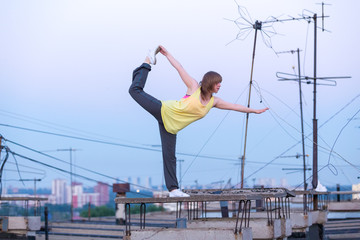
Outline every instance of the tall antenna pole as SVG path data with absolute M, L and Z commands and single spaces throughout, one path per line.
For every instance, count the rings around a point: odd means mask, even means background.
M 182 189 L 182 162 L 183 164 L 184 160 L 180 159 L 176 161 L 179 162 L 179 177 L 180 179 L 179 184 L 179 188 Z
M 77 151 L 77 149 L 74 149 L 70 147 L 69 149 L 57 149 L 57 151 L 69 151 L 70 153 L 70 187 L 71 203 L 71 211 L 70 209 L 71 215 L 71 223 L 73 220 L 73 170 L 72 157 L 72 153 L 73 151 Z
M 316 97 L 317 75 L 317 14 L 314 14 L 314 18 L 313 16 L 314 22 L 314 90 L 313 95 L 314 93 L 314 98 L 313 103 L 314 101 L 313 110 L 313 176 L 312 183 L 313 189 L 316 189 L 318 182 L 318 138 L 317 134 L 318 126 L 317 128 L 316 107 Z M 313 205 L 313 209 L 316 210 L 318 209 L 318 196 L 314 194 Z
M 0 135 L 0 156 L 1 158 L 2 145 L 1 146 L 2 140 L 2 135 Z M 0 193 L 1 195 L 1 191 Z
M 249 108 L 250 107 L 251 91 L 253 74 L 254 62 L 255 58 L 255 54 L 257 35 L 257 31 L 260 30 L 261 30 L 262 23 L 258 21 L 257 20 L 253 26 L 255 30 L 254 44 L 253 49 L 252 62 L 250 79 L 249 94 L 248 99 L 248 103 L 247 107 Z M 249 117 L 249 113 L 247 113 L 246 116 L 245 138 L 244 143 L 244 150 L 242 158 L 241 167 L 241 190 L 244 186 L 244 175 L 245 159 L 246 149 L 247 139 L 248 121 Z
M 304 136 L 303 117 L 302 98 L 301 78 L 300 63 L 300 51 L 298 47 L 297 51 L 298 61 L 298 66 L 299 84 L 299 88 L 300 106 L 301 126 L 302 138 L 302 148 L 303 164 L 303 168 L 304 186 L 304 191 L 308 190 L 307 189 L 306 178 L 306 172 L 305 147 Z M 306 194 L 303 196 L 305 197 L 304 206 L 304 210 L 305 212 L 307 207 L 306 200 Z
M 69 149 L 70 155 L 70 181 L 71 197 L 71 223 L 73 220 L 73 173 L 72 164 L 73 166 L 72 161 L 72 153 L 73 149 L 71 148 Z

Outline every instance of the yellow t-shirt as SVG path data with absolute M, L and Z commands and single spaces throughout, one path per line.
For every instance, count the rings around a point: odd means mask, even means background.
M 205 107 L 200 101 L 200 86 L 192 95 L 186 98 L 183 98 L 179 101 L 174 100 L 162 101 L 161 113 L 164 126 L 168 133 L 176 134 L 179 131 L 187 126 L 191 123 L 200 119 L 204 117 L 210 110 L 213 106 L 214 98 L 213 96 Z

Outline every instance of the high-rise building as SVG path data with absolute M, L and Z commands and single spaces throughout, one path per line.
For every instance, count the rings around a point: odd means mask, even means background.
M 135 185 L 138 185 L 134 187 L 137 188 L 140 184 L 141 186 L 141 178 L 139 177 L 137 177 L 134 182 Z
M 72 203 L 74 208 L 82 207 L 82 206 L 86 204 L 85 199 L 84 201 L 83 185 L 82 183 L 76 182 L 72 182 L 72 196 L 73 200 Z M 71 191 L 71 189 L 68 190 Z M 70 200 L 71 202 L 71 197 Z
M 147 177 L 146 180 L 146 182 L 145 187 L 148 188 L 152 188 L 152 182 L 151 177 Z
M 52 195 L 56 196 L 55 197 L 55 203 L 58 204 L 63 204 L 67 203 L 67 193 L 66 184 L 66 180 L 62 179 L 54 179 L 52 182 Z
M 109 201 L 109 188 L 108 184 L 102 182 L 98 182 L 96 186 L 94 188 L 94 192 L 99 194 L 99 205 L 106 205 Z
M 131 184 L 132 182 L 132 178 L 130 176 L 126 178 L 125 181 Z
M 282 178 L 280 181 L 280 186 L 286 188 L 290 187 L 289 186 L 288 182 L 286 178 Z
M 258 181 L 259 185 L 266 187 L 275 187 L 276 185 L 276 179 L 272 178 L 259 178 Z

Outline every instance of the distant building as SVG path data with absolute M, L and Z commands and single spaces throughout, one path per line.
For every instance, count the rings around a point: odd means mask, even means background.
M 141 186 L 141 178 L 139 177 L 137 177 L 134 183 L 135 185 L 139 185 L 137 186 L 134 187 L 137 188 L 140 184 Z
M 54 198 L 53 197 L 54 204 L 64 204 L 68 203 L 67 199 L 67 195 L 66 182 L 64 179 L 54 179 L 52 182 L 52 191 L 51 191 Z
M 72 194 L 73 203 L 73 207 L 76 208 L 80 208 L 90 203 L 92 205 L 99 206 L 103 205 L 109 201 L 109 187 L 104 183 L 99 182 L 94 188 L 95 193 L 84 193 L 83 188 L 83 183 L 73 182 L 72 184 L 72 188 L 73 196 Z M 71 200 L 70 187 L 68 187 L 68 192 L 70 196 L 68 198 L 69 204 Z
M 152 182 L 151 177 L 147 177 L 146 180 L 146 182 L 145 187 L 148 188 L 152 188 Z
M 360 183 L 358 184 L 353 184 L 352 187 L 352 191 L 360 191 Z M 353 193 L 352 198 L 353 200 L 358 199 L 360 199 L 360 194 L 358 193 L 354 194 Z
M 54 179 L 52 182 L 51 195 L 42 194 L 37 194 L 37 197 L 49 198 L 41 203 L 60 204 L 69 204 L 73 203 L 73 208 L 81 208 L 86 205 L 90 204 L 92 205 L 99 206 L 104 205 L 108 203 L 110 199 L 110 191 L 109 187 L 106 183 L 98 182 L 94 189 L 94 193 L 85 193 L 84 191 L 83 184 L 78 182 L 72 182 L 72 188 L 66 184 L 66 180 L 62 179 Z M 4 194 L 1 196 L 12 197 L 33 197 L 33 195 L 25 194 Z M 23 201 L 11 202 L 14 204 L 23 205 Z M 29 201 L 29 206 L 33 206 L 32 205 L 34 201 Z M 17 193 L 19 189 L 11 188 L 16 190 Z M 70 193 L 72 189 L 72 194 Z M 72 201 L 70 200 L 72 196 Z
M 127 177 L 125 180 L 126 182 L 131 183 L 132 183 L 132 178 L 131 177 Z
M 98 193 L 99 197 L 99 203 L 97 203 L 101 206 L 102 205 L 106 205 L 109 201 L 109 188 L 108 184 L 102 182 L 98 182 L 96 186 L 94 188 L 94 192 L 97 193 Z
M 290 187 L 289 186 L 288 182 L 286 178 L 282 178 L 280 181 L 280 186 L 286 188 Z
M 82 202 L 86 204 L 81 205 L 83 206 L 90 203 L 91 205 L 100 206 L 105 204 L 101 204 L 100 197 L 99 193 L 86 193 L 82 195 Z
M 268 188 L 275 187 L 276 187 L 276 179 L 272 178 L 261 178 L 259 179 L 258 180 L 258 185 L 260 185 Z
M 86 204 L 86 203 L 83 198 L 83 184 L 81 183 L 76 182 L 72 182 L 72 191 L 73 207 L 76 208 L 81 207 Z M 69 202 L 71 202 L 71 188 L 69 191 L 70 195 Z

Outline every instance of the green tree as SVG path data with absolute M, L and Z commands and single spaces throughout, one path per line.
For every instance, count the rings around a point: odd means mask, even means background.
M 113 216 L 115 215 L 115 211 L 114 207 L 112 208 L 109 207 L 104 205 L 105 206 L 93 207 L 92 206 L 90 213 L 90 217 L 98 217 Z M 84 209 L 80 211 L 80 216 L 84 218 L 87 218 L 88 216 L 88 208 L 82 208 Z

